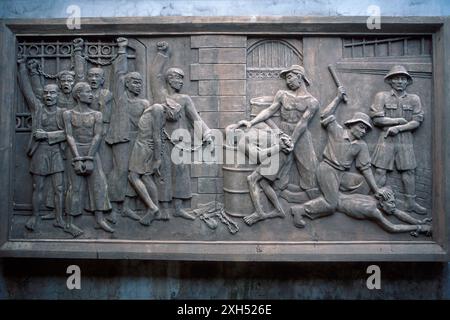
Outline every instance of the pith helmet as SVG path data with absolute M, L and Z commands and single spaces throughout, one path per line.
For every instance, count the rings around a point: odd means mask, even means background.
M 404 66 L 400 65 L 396 65 L 392 67 L 388 73 L 384 78 L 385 81 L 388 81 L 392 76 L 397 75 L 404 75 L 408 78 L 408 82 L 411 83 L 413 81 L 411 76 L 408 72 Z
M 310 83 L 309 79 L 306 76 L 304 67 L 303 67 L 299 65 L 292 65 L 290 68 L 283 70 L 280 72 L 280 77 L 284 79 L 285 79 L 287 74 L 290 72 L 297 73 L 295 74 L 300 74 L 308 86 Z
M 348 120 L 344 122 L 344 123 L 347 127 L 352 124 L 360 122 L 364 123 L 367 126 L 371 129 L 373 128 L 370 117 L 366 114 L 362 112 L 356 112 L 351 119 Z

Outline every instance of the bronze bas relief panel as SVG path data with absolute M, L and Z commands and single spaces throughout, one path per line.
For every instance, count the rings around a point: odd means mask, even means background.
M 444 128 L 440 123 L 445 94 L 438 89 L 446 83 L 436 66 L 444 66 L 438 26 L 431 32 L 373 34 L 369 33 L 315 34 L 307 32 L 284 34 L 274 25 L 275 32 L 258 33 L 220 32 L 215 34 L 181 31 L 177 34 L 109 34 L 53 32 L 36 34 L 15 31 L 13 49 L 7 50 L 13 82 L 7 129 L 13 145 L 9 149 L 10 175 L 7 180 L 9 210 L 4 212 L 7 227 L 1 254 L 9 256 L 62 256 L 165 259 L 314 260 L 446 260 L 447 225 L 442 199 L 436 195 L 443 189 L 437 144 Z M 218 27 L 210 24 L 212 33 Z

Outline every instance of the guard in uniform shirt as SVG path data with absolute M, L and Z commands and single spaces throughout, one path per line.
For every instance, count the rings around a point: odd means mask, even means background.
M 415 183 L 415 168 L 417 167 L 414 150 L 412 132 L 419 127 L 423 120 L 424 114 L 419 96 L 412 94 L 406 93 L 406 87 L 413 82 L 412 78 L 404 67 L 398 65 L 393 67 L 385 77 L 385 82 L 391 85 L 392 90 L 377 93 L 370 109 L 370 115 L 374 124 L 382 129 L 379 139 L 372 156 L 372 163 L 375 168 L 375 176 L 378 185 L 384 186 L 386 182 L 386 177 L 387 171 L 392 171 L 395 167 L 401 175 L 404 187 L 406 198 L 406 211 L 413 211 L 419 214 L 426 214 L 426 209 L 416 202 Z

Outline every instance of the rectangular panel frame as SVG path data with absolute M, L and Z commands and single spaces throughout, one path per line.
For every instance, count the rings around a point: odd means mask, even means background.
M 381 29 L 368 29 L 366 17 L 152 17 L 148 18 L 91 18 L 81 19 L 81 29 L 68 29 L 65 19 L 11 20 L 0 20 L 0 63 L 1 67 L 0 98 L 0 172 L 5 173 L 0 176 L 0 257 L 121 259 L 188 260 L 249 261 L 449 261 L 449 255 L 450 205 L 446 199 L 450 197 L 450 153 L 450 89 L 450 17 L 381 17 Z M 431 35 L 433 40 L 433 66 L 434 102 L 432 142 L 433 174 L 433 241 L 356 241 L 253 242 L 159 241 L 103 240 L 40 240 L 13 241 L 8 238 L 10 218 L 13 212 L 12 189 L 13 171 L 13 141 L 15 117 L 12 111 L 18 87 L 16 83 L 16 36 L 84 36 L 93 35 L 146 36 L 199 35 L 203 34 L 252 35 L 347 36 L 356 35 Z

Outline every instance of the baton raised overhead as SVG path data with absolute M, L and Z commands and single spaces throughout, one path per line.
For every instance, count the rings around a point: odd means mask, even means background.
M 328 68 L 334 81 L 337 86 L 338 87 L 342 87 L 342 83 L 340 81 L 338 77 L 334 66 L 330 64 L 329 66 L 328 64 Z M 343 94 L 343 100 L 346 104 L 348 101 L 348 99 L 347 94 Z

